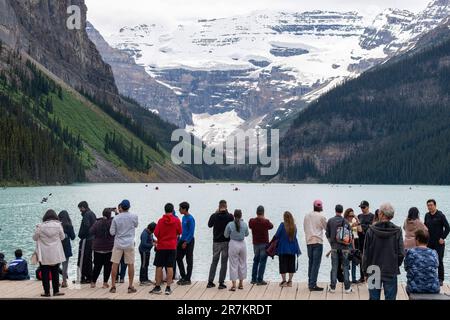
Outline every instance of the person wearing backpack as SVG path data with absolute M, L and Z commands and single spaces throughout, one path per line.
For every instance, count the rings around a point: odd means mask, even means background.
M 326 236 L 327 237 L 331 247 L 331 257 L 332 267 L 330 275 L 330 284 L 328 288 L 328 293 L 335 293 L 339 266 L 341 264 L 343 270 L 344 280 L 344 285 L 345 293 L 349 294 L 353 292 L 350 281 L 349 270 L 349 261 L 350 247 L 353 240 L 352 230 L 349 224 L 342 215 L 344 210 L 342 205 L 338 204 L 335 208 L 336 215 L 327 221 Z

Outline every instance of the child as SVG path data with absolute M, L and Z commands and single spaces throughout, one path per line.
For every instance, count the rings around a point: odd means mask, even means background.
M 154 241 L 153 234 L 157 224 L 153 222 L 148 225 L 146 229 L 144 229 L 140 237 L 141 242 L 139 246 L 139 252 L 141 257 L 140 280 L 140 286 L 144 286 L 152 284 L 152 281 L 148 277 L 148 271 L 150 256 L 150 252 L 154 245 Z

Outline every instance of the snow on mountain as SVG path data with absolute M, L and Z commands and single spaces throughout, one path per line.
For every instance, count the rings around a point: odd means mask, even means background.
M 246 122 L 237 115 L 236 111 L 232 110 L 232 111 L 211 115 L 207 113 L 199 114 L 192 114 L 193 125 L 186 126 L 186 131 L 193 134 L 204 141 L 208 141 L 212 145 L 216 144 L 220 142 L 225 142 L 227 137 L 234 131 Z
M 371 21 L 356 12 L 311 11 L 302 13 L 261 11 L 246 15 L 214 19 L 201 19 L 183 22 L 177 25 L 167 25 L 149 22 L 130 27 L 123 27 L 116 33 L 102 36 L 113 47 L 126 53 L 135 60 L 137 64 L 145 67 L 146 72 L 160 84 L 173 91 L 184 110 L 183 114 L 187 129 L 208 143 L 217 142 L 236 128 L 259 118 L 265 118 L 262 127 L 281 119 L 280 108 L 289 108 L 288 116 L 297 101 L 311 102 L 346 79 L 356 77 L 362 72 L 413 46 L 419 36 L 435 27 L 449 14 L 449 0 L 434 0 L 422 13 L 414 14 L 405 10 L 387 9 Z M 150 105 L 141 100 L 142 105 Z M 153 105 L 153 109 L 158 109 L 158 105 Z

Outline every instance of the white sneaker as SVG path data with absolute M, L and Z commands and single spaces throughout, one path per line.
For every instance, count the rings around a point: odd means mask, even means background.
M 332 289 L 329 285 L 328 288 L 328 292 L 331 293 L 335 293 L 335 289 Z
M 347 294 L 350 294 L 354 292 L 352 288 L 350 287 L 349 289 L 345 290 L 346 295 Z

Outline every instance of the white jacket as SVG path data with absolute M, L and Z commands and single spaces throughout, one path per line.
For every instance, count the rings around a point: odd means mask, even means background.
M 40 224 L 36 228 L 35 233 L 33 236 L 33 240 L 36 241 L 36 250 L 39 262 L 43 265 L 55 265 L 66 261 L 65 256 L 61 240 L 64 240 L 65 236 L 62 225 L 59 221 L 51 220 Z

